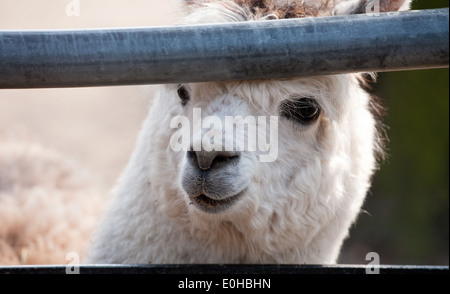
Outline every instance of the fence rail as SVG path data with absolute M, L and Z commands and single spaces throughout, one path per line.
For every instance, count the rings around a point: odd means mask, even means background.
M 362 15 L 234 23 L 226 24 L 139 28 L 40 31 L 0 31 L 0 88 L 42 88 L 176 83 L 247 79 L 258 79 L 357 72 L 404 70 L 449 67 L 449 8 L 442 9 Z
M 366 265 L 338 265 L 332 266 L 310 265 L 204 265 L 97 265 L 81 265 L 78 268 L 80 274 L 119 274 L 123 273 L 130 274 L 174 274 L 178 275 L 193 274 L 250 275 L 277 274 L 367 274 Z M 381 265 L 376 269 L 379 269 L 379 274 L 449 274 L 449 266 L 409 266 L 387 265 Z M 66 274 L 67 271 L 74 270 L 71 265 L 60 265 L 58 266 L 22 266 L 4 267 L 0 266 L 0 274 Z

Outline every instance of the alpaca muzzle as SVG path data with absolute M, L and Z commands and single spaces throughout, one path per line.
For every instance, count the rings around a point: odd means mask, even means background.
M 239 165 L 241 158 L 241 152 L 233 151 L 208 151 L 203 150 L 199 151 L 190 151 L 186 152 L 186 165 L 183 173 L 182 184 L 183 189 L 187 193 L 192 204 L 201 210 L 211 213 L 218 213 L 224 211 L 230 207 L 243 195 L 246 188 L 240 179 Z

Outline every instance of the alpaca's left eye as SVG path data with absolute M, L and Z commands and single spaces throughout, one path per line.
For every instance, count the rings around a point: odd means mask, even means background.
M 184 107 L 187 104 L 190 99 L 190 95 L 185 86 L 181 85 L 179 85 L 177 92 L 179 97 L 181 101 L 181 103 Z
M 293 120 L 303 125 L 307 125 L 311 123 L 316 121 L 319 117 L 321 113 L 321 108 L 315 100 L 311 98 L 301 98 L 297 99 L 293 99 L 287 100 L 282 103 L 280 107 L 280 114 L 285 117 L 289 119 Z

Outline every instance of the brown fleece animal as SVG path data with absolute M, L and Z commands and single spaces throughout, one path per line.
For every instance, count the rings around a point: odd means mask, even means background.
M 66 255 L 70 252 L 76 252 L 82 257 L 84 253 L 97 220 L 105 203 L 105 193 L 101 193 L 92 187 L 92 178 L 75 164 L 58 155 L 31 142 L 0 139 L 0 265 L 51 264 L 67 264 Z

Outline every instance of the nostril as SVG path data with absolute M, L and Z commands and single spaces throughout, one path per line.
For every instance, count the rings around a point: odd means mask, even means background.
M 240 157 L 240 155 L 223 155 L 221 154 L 216 156 L 213 162 L 215 163 L 228 162 L 232 160 L 236 159 Z
M 237 161 L 240 157 L 240 152 L 213 151 L 207 151 L 204 150 L 200 151 L 188 151 L 187 156 L 188 160 L 190 160 L 192 164 L 197 165 L 200 169 L 205 171 L 211 169 L 212 167 L 216 168 L 220 168 Z
M 229 160 L 229 157 L 224 156 L 222 155 L 218 155 L 220 156 L 216 156 L 216 159 L 215 157 L 214 162 L 218 163 L 221 162 L 225 162 Z
M 187 153 L 187 157 L 191 159 L 197 159 L 197 156 L 195 151 L 188 151 Z

